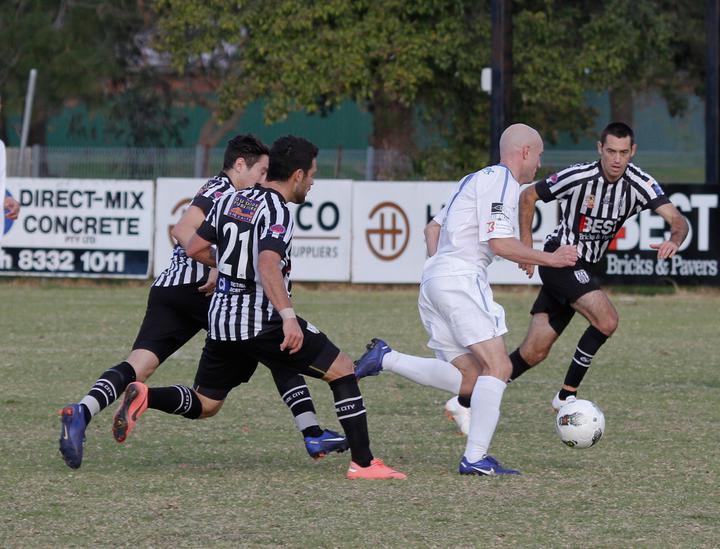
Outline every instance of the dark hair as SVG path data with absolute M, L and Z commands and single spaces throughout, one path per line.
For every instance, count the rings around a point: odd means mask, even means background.
M 603 145 L 606 143 L 607 136 L 611 135 L 618 138 L 630 137 L 631 147 L 634 143 L 634 132 L 627 124 L 620 122 L 612 122 L 606 126 L 606 128 L 602 131 L 600 140 Z
M 311 168 L 313 159 L 317 157 L 318 149 L 314 144 L 303 138 L 289 135 L 280 138 L 275 141 L 271 147 L 270 152 L 270 160 L 267 178 L 268 181 L 287 181 L 296 170 L 300 169 L 307 173 Z
M 231 139 L 228 143 L 224 155 L 223 169 L 228 169 L 232 167 L 238 158 L 243 158 L 248 168 L 251 168 L 258 160 L 261 155 L 269 155 L 268 147 L 264 144 L 255 136 L 251 134 L 240 134 Z

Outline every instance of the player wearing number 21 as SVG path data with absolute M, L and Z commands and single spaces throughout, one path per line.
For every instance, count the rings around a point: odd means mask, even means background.
M 190 390 L 188 396 L 201 402 L 203 411 L 218 409 L 229 392 L 236 384 L 233 379 L 259 362 L 271 368 L 284 367 L 327 381 L 334 396 L 336 413 L 348 439 L 352 460 L 346 476 L 351 479 L 404 479 L 405 475 L 392 469 L 373 456 L 370 449 L 366 413 L 350 357 L 338 349 L 325 334 L 295 314 L 291 300 L 291 251 L 294 221 L 286 203 L 302 204 L 313 183 L 317 167 L 317 147 L 305 139 L 289 136 L 278 139 L 272 146 L 266 183 L 225 195 L 217 201 L 186 247 L 189 257 L 213 267 L 217 259 L 218 279 L 208 313 L 208 334 L 198 367 L 196 379 L 202 380 L 201 385 L 215 390 L 216 398 Z

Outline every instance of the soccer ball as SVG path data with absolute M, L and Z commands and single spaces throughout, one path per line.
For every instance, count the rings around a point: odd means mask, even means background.
M 596 444 L 603 435 L 605 427 L 605 419 L 603 413 L 596 404 L 588 400 L 574 400 L 561 407 L 556 416 L 556 430 L 564 444 L 572 448 L 588 448 Z

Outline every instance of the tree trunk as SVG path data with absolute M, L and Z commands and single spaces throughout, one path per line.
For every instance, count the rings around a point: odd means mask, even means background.
M 379 180 L 386 180 L 405 179 L 411 176 L 413 171 L 412 160 L 416 149 L 414 139 L 414 126 L 415 112 L 414 108 L 389 99 L 381 92 L 376 94 L 372 110 L 373 116 L 373 133 L 371 139 L 371 145 L 375 150 L 373 171 L 374 179 Z
M 633 91 L 626 86 L 618 87 L 609 90 L 611 117 L 611 122 L 623 122 L 632 128 L 634 121 L 634 96 Z

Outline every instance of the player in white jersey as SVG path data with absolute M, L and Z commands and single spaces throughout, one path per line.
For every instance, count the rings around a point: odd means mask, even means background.
M 553 253 L 542 252 L 528 247 L 514 237 L 517 215 L 518 184 L 531 181 L 540 165 L 543 143 L 537 131 L 523 124 L 515 124 L 505 130 L 500 140 L 501 162 L 462 178 L 442 213 L 437 252 L 426 261 L 423 271 L 418 305 L 422 322 L 429 336 L 428 344 L 440 362 L 449 362 L 462 373 L 459 394 L 471 402 L 472 410 L 467 444 L 459 466 L 459 473 L 477 475 L 518 474 L 516 470 L 504 468 L 488 451 L 499 418 L 502 396 L 512 368 L 505 346 L 503 335 L 507 332 L 503 308 L 495 302 L 487 277 L 487 268 L 496 254 L 511 261 L 561 267 L 574 265 L 577 259 L 575 247 L 561 246 Z M 391 351 L 383 341 L 375 340 L 368 352 L 356 362 L 356 376 L 373 375 L 382 365 L 382 357 Z
M 630 162 L 637 149 L 632 129 L 625 124 L 615 122 L 605 128 L 597 145 L 600 160 L 569 167 L 523 190 L 519 203 L 519 223 L 521 240 L 532 243 L 531 227 L 536 202 L 558 200 L 561 209 L 560 224 L 546 239 L 545 250 L 550 251 L 561 245 L 575 245 L 580 259 L 574 268 L 555 268 L 541 267 L 539 271 L 543 284 L 531 311 L 532 317 L 525 340 L 511 355 L 514 379 L 543 360 L 577 311 L 585 317 L 590 324 L 579 340 L 562 386 L 551 402 L 556 410 L 569 400 L 575 399 L 580 384 L 597 352 L 618 327 L 618 314 L 596 277 L 597 266 L 627 219 L 646 209 L 653 210 L 670 225 L 670 235 L 662 243 L 650 245 L 657 250 L 657 260 L 671 259 L 686 238 L 689 228 L 686 219 L 665 195 L 659 184 L 651 177 Z M 535 268 L 530 265 L 520 265 L 531 276 Z

